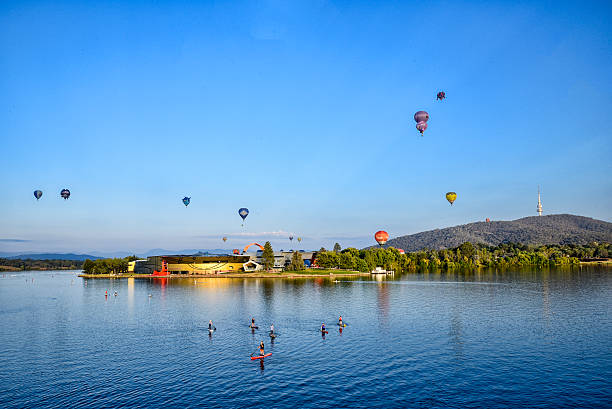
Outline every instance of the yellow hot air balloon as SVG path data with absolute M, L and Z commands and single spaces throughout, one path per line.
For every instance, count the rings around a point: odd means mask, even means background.
M 451 205 L 452 206 L 457 197 L 457 194 L 454 192 L 449 192 L 447 193 L 446 194 L 446 198 L 447 200 Z
M 227 237 L 223 237 L 223 241 L 226 242 L 227 241 Z
M 303 238 L 299 237 L 297 238 L 298 242 L 301 242 L 303 240 L 301 239 Z

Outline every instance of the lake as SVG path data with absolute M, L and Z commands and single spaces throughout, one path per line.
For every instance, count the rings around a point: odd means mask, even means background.
M 131 407 L 154 408 L 183 407 L 260 407 L 289 408 L 332 407 L 563 407 L 603 407 L 612 405 L 612 268 L 581 267 L 573 270 L 428 274 L 410 274 L 377 281 L 369 279 L 285 279 L 80 279 L 75 272 L 34 272 L 0 273 L 0 408 Z M 261 339 L 271 356 L 262 361 L 249 360 Z M 273 322 L 278 336 L 272 343 L 266 331 Z M 317 327 L 325 321 L 330 333 L 323 337 Z M 218 330 L 209 336 L 206 323 L 211 319 Z M 253 315 L 260 329 L 252 332 L 248 326 Z M 349 325 L 342 330 L 336 324 L 340 314 Z

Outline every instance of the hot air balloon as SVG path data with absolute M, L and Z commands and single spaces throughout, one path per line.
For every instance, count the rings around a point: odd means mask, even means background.
M 240 251 L 238 249 L 234 249 L 233 252 L 233 254 L 238 255 L 240 254 Z
M 303 240 L 301 239 L 303 238 L 299 237 L 297 238 L 298 242 L 301 242 Z
M 382 231 L 377 231 L 374 236 L 376 238 L 375 239 L 380 246 L 382 246 L 386 243 L 389 238 L 389 234 L 385 231 L 384 231 L 380 230 Z
M 70 192 L 68 189 L 62 189 L 60 193 L 61 197 L 65 199 L 66 201 L 69 198 L 71 193 Z
M 40 190 L 35 190 L 34 192 L 34 196 L 38 201 L 42 196 L 43 192 Z
M 222 238 L 225 243 L 227 241 L 227 237 L 224 237 Z
M 244 226 L 244 222 L 249 213 L 249 210 L 246 208 L 240 208 L 238 211 L 238 213 L 243 220 L 243 222 L 242 226 Z
M 182 200 L 183 204 L 187 207 L 190 203 L 190 197 L 184 197 Z
M 437 93 L 437 100 L 442 100 L 446 98 L 445 92 L 443 91 L 441 91 Z
M 447 200 L 451 205 L 452 206 L 457 197 L 457 194 L 454 192 L 449 192 L 447 193 L 446 194 L 446 198 Z
M 290 235 L 289 238 L 290 241 L 292 241 L 294 237 L 292 236 L 294 235 Z
M 415 122 L 419 123 L 420 122 L 427 122 L 429 119 L 429 114 L 425 111 L 419 111 L 414 114 L 414 116 Z
M 429 119 L 429 114 L 425 111 L 419 111 L 414 114 L 414 118 L 417 123 L 416 127 L 423 136 L 423 132 L 427 129 L 427 122 Z
M 420 122 L 416 124 L 417 131 L 418 129 L 422 136 L 424 132 L 427 129 L 428 125 L 426 122 Z

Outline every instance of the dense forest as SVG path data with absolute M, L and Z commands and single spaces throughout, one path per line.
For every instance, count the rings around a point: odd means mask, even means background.
M 586 245 L 593 242 L 612 242 L 612 223 L 581 216 L 565 214 L 527 217 L 512 221 L 496 221 L 471 223 L 442 229 L 437 229 L 410 235 L 397 237 L 388 241 L 385 247 L 393 247 L 403 249 L 407 251 L 417 251 L 425 249 L 434 249 L 438 250 L 455 248 L 465 242 L 478 243 L 490 246 L 496 246 L 503 243 L 521 243 L 532 246 L 577 244 Z
M 612 243 L 593 243 L 585 245 L 562 245 L 530 246 L 519 244 L 501 244 L 497 246 L 490 246 L 466 242 L 452 249 L 418 251 L 405 254 L 394 248 L 372 248 L 360 250 L 354 248 L 332 251 L 321 249 L 316 258 L 318 266 L 324 268 L 336 268 L 369 272 L 378 266 L 399 272 L 405 272 L 423 268 L 442 269 L 488 267 L 501 267 L 536 266 L 541 267 L 579 264 L 580 259 L 597 258 L 606 258 L 612 255 Z

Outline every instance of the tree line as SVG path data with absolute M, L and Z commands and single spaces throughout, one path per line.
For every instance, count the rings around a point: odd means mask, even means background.
M 82 269 L 85 274 L 123 274 L 128 272 L 128 263 L 139 258 L 135 256 L 131 256 L 124 258 L 111 258 L 94 260 L 86 259 L 83 263 Z
M 77 270 L 82 268 L 83 262 L 76 260 L 48 260 L 26 259 L 10 259 L 0 258 L 0 271 L 16 271 L 23 270 L 21 271 L 32 270 Z
M 337 244 L 334 251 L 329 251 L 323 248 L 316 255 L 316 264 L 323 268 L 335 268 L 368 272 L 377 267 L 381 267 L 399 272 L 405 272 L 417 269 L 429 268 L 436 269 L 473 268 L 477 267 L 558 266 L 579 264 L 580 259 L 597 258 L 607 258 L 612 252 L 612 243 L 593 243 L 586 245 L 563 245 L 529 246 L 512 243 L 506 243 L 495 246 L 466 242 L 455 248 L 440 250 L 426 250 L 404 253 L 394 248 L 373 248 L 360 250 L 353 248 L 341 250 Z

